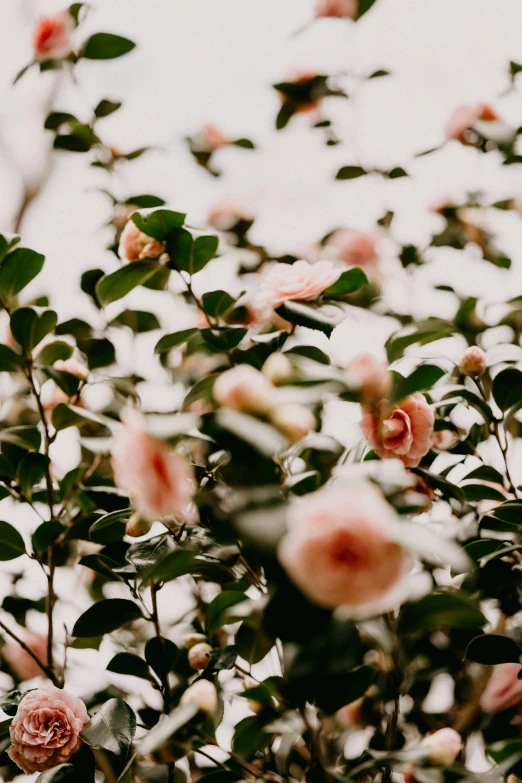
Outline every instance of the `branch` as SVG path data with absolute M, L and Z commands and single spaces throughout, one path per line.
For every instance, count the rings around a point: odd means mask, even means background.
M 39 658 L 33 651 L 22 639 L 18 637 L 16 633 L 9 628 L 0 620 L 0 627 L 5 633 L 16 641 L 26 653 L 28 653 L 30 656 L 55 685 L 57 685 L 57 679 L 54 671 Z

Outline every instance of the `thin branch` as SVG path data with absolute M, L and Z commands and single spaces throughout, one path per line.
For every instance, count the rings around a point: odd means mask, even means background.
M 0 620 L 0 628 L 9 636 L 15 640 L 26 653 L 30 655 L 30 656 L 44 673 L 48 676 L 55 685 L 57 685 L 56 676 L 53 670 L 41 660 L 25 642 L 13 631 Z

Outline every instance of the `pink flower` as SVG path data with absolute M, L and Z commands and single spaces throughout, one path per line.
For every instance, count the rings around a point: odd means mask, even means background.
M 216 126 L 209 124 L 203 125 L 203 127 L 198 135 L 197 134 L 196 140 L 202 144 L 202 146 L 211 150 L 216 150 L 230 143 L 228 139 Z
M 456 109 L 451 116 L 445 128 L 445 136 L 447 140 L 456 140 L 465 145 L 473 144 L 473 140 L 470 136 L 469 132 L 477 121 L 493 121 L 501 119 L 496 111 L 489 105 L 484 103 L 478 103 L 473 105 L 465 105 Z
M 285 300 L 309 301 L 315 299 L 339 278 L 342 271 L 331 262 L 326 260 L 320 260 L 313 264 L 303 260 L 298 260 L 292 264 L 276 263 L 271 266 L 262 278 L 258 295 L 259 306 L 276 308 L 283 304 Z
M 32 679 L 42 674 L 42 670 L 29 653 L 25 650 L 13 639 L 9 639 L 2 649 L 2 655 L 12 671 L 23 681 Z M 40 659 L 43 663 L 47 663 L 47 639 L 42 635 L 30 632 L 26 632 L 20 637 Z
M 361 698 L 344 706 L 335 712 L 335 718 L 342 727 L 348 729 L 363 723 L 360 708 L 365 698 Z
M 54 364 L 54 368 L 59 371 L 66 372 L 81 380 L 86 380 L 88 376 L 88 370 L 86 366 L 73 358 L 65 360 L 57 360 Z
M 62 59 L 68 56 L 72 48 L 70 37 L 74 27 L 74 22 L 68 12 L 62 12 L 53 16 L 40 18 L 37 23 L 34 32 L 33 41 L 34 59 L 39 62 L 54 59 Z
M 207 219 L 208 224 L 219 231 L 229 231 L 240 222 L 244 222 L 248 223 L 253 222 L 254 218 L 251 212 L 238 202 L 230 200 L 224 200 L 216 205 L 209 213 Z
M 212 392 L 214 398 L 219 405 L 243 411 L 264 414 L 271 408 L 274 386 L 260 371 L 247 364 L 240 364 L 222 373 L 215 381 Z
M 317 422 L 315 417 L 311 410 L 302 404 L 288 402 L 277 406 L 270 412 L 270 420 L 286 437 L 292 444 L 305 437 L 308 433 L 317 429 Z
M 11 759 L 25 774 L 43 771 L 65 762 L 79 749 L 82 743 L 79 734 L 89 719 L 84 703 L 78 698 L 53 686 L 30 691 L 22 700 L 10 728 L 11 746 L 7 752 Z
M 354 19 L 357 13 L 358 8 L 358 4 L 357 0 L 316 0 L 315 9 L 315 17 L 347 18 Z
M 363 402 L 366 404 L 376 403 L 384 399 L 390 394 L 392 382 L 391 375 L 387 369 L 385 364 L 377 359 L 371 354 L 365 353 L 357 356 L 351 361 L 346 370 L 347 380 L 359 389 Z
M 145 432 L 141 418 L 135 411 L 127 411 L 122 418 L 123 423 L 115 437 L 112 450 L 112 463 L 115 484 L 129 495 L 137 512 L 146 520 L 153 521 L 168 515 L 178 515 L 186 517 L 194 486 L 194 472 L 190 464 L 183 458 L 174 452 L 165 444 Z
M 144 259 L 159 259 L 161 255 L 165 252 L 166 247 L 165 242 L 154 239 L 138 229 L 132 220 L 129 220 L 124 227 L 120 240 L 119 253 L 120 257 L 128 262 Z
M 486 712 L 497 713 L 514 706 L 519 705 L 522 701 L 522 680 L 518 679 L 518 675 L 522 668 L 520 664 L 514 663 L 506 663 L 494 667 L 492 675 L 484 691 L 480 702 L 482 709 Z
M 346 487 L 333 485 L 292 501 L 287 515 L 288 531 L 279 545 L 278 556 L 289 576 L 308 598 L 315 603 L 328 608 L 347 607 L 359 615 L 379 613 L 392 608 L 396 604 L 399 585 L 411 567 L 411 557 L 395 539 L 398 527 L 397 517 L 393 510 L 373 486 Z
M 377 239 L 375 235 L 369 233 L 348 229 L 337 230 L 328 241 L 328 245 L 337 251 L 337 258 L 349 265 L 355 265 L 363 267 L 374 264 L 378 259 L 376 251 L 376 245 Z
M 487 360 L 485 352 L 479 346 L 471 346 L 464 351 L 459 362 L 459 369 L 462 374 L 473 376 L 478 376 L 483 374 L 487 368 Z
M 216 688 L 214 684 L 208 680 L 200 679 L 190 685 L 182 695 L 180 701 L 181 705 L 189 703 L 196 703 L 200 710 L 211 716 L 217 714 L 218 704 L 218 697 Z
M 385 459 L 399 458 L 407 467 L 413 467 L 418 465 L 421 459 L 430 449 L 433 441 L 434 419 L 433 411 L 421 393 L 415 393 L 390 408 L 385 401 L 380 402 L 376 409 L 368 410 L 363 410 L 363 417 L 360 424 L 363 433 L 370 447 L 374 449 L 378 456 Z
M 451 728 L 443 728 L 426 737 L 422 742 L 421 746 L 429 749 L 429 758 L 432 764 L 447 767 L 453 764 L 463 747 L 463 742 L 459 733 Z

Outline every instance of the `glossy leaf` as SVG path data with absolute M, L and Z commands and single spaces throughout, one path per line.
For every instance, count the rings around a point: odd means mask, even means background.
M 104 599 L 92 605 L 78 618 L 73 629 L 73 636 L 80 637 L 91 637 L 109 633 L 129 623 L 142 617 L 141 608 L 131 600 L 115 598 L 116 599 Z

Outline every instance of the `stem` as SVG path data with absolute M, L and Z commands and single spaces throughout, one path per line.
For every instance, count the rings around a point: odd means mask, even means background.
M 0 620 L 0 627 L 4 632 L 18 643 L 25 652 L 27 652 L 30 656 L 55 685 L 57 684 L 55 675 L 53 670 L 41 660 L 25 642 L 17 636 L 17 634 L 9 628 Z
M 161 632 L 161 628 L 159 618 L 157 600 L 158 585 L 154 584 L 151 587 L 152 613 L 151 618 L 155 628 L 156 636 L 159 641 L 162 651 L 163 659 L 165 663 L 161 678 L 161 689 L 163 700 L 164 714 L 167 715 L 170 713 L 170 705 L 171 695 L 168 671 L 165 648 L 164 639 Z M 167 763 L 167 777 L 168 783 L 174 783 L 175 775 L 175 767 L 173 763 Z

